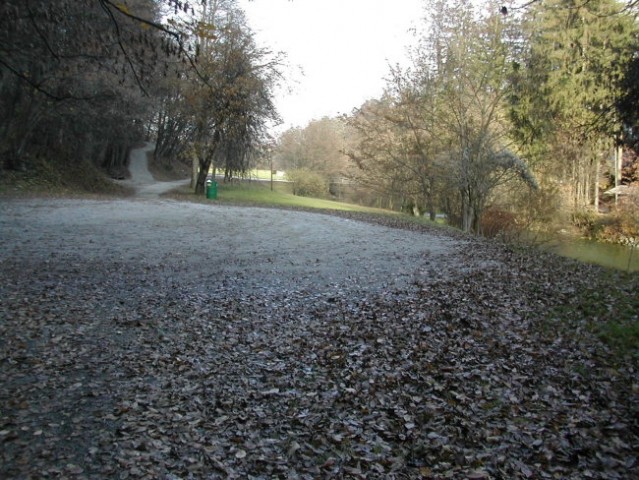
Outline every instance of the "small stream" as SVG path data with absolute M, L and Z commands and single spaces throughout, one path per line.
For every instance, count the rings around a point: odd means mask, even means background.
M 555 237 L 548 242 L 543 244 L 542 248 L 557 254 L 567 257 L 573 258 L 584 262 L 596 264 L 625 271 L 629 271 L 634 272 L 639 271 L 639 247 L 634 248 L 617 244 L 612 244 L 583 239 L 566 235 Z

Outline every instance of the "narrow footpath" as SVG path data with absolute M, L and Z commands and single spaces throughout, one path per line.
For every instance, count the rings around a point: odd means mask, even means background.
M 148 152 L 154 149 L 155 145 L 151 142 L 147 142 L 143 147 L 132 150 L 130 155 L 129 164 L 129 170 L 131 178 L 121 181 L 122 184 L 130 186 L 135 189 L 136 196 L 140 197 L 153 198 L 174 189 L 189 183 L 188 179 L 166 182 L 161 182 L 154 179 L 148 168 L 148 161 L 147 156 Z

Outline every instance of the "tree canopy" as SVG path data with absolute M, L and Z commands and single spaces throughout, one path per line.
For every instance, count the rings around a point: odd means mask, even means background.
M 157 137 L 158 156 L 197 157 L 201 166 L 200 191 L 211 161 L 215 158 L 228 175 L 246 168 L 246 160 L 253 148 L 264 138 L 266 122 L 277 121 L 271 90 L 279 75 L 277 68 L 279 57 L 257 46 L 241 10 L 235 0 L 202 0 L 191 4 L 180 0 L 144 0 L 75 2 L 70 0 L 8 0 L 0 6 L 0 107 L 5 113 L 0 120 L 0 150 L 5 168 L 28 169 L 45 158 L 55 158 L 71 164 L 88 160 L 108 168 L 124 164 L 130 145 L 150 136 Z
M 563 1 L 495 3 L 482 9 L 470 0 L 451 2 L 426 0 L 426 28 L 417 47 L 413 48 L 413 60 L 410 68 L 392 68 L 384 96 L 366 103 L 349 119 L 358 136 L 358 145 L 349 154 L 359 168 L 359 181 L 388 194 L 401 191 L 404 201 L 433 216 L 438 210 L 446 213 L 450 221 L 466 231 L 483 232 L 483 219 L 496 215 L 529 224 L 532 216 L 541 219 L 547 212 L 545 205 L 552 204 L 557 211 L 597 210 L 603 188 L 612 174 L 609 160 L 620 144 L 634 144 L 636 119 L 637 22 L 634 14 L 636 2 L 625 3 L 612 0 Z

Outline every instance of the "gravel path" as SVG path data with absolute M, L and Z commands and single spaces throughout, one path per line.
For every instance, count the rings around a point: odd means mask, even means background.
M 126 262 L 132 266 L 143 267 L 162 275 L 169 271 L 176 282 L 193 284 L 199 288 L 212 289 L 229 282 L 242 289 L 278 288 L 288 290 L 366 289 L 405 285 L 417 279 L 440 278 L 457 265 L 453 254 L 460 245 L 459 241 L 440 236 L 398 230 L 319 214 L 265 209 L 193 204 L 164 200 L 104 201 L 34 199 L 3 202 L 0 206 L 0 227 L 4 247 L 0 251 L 0 262 L 53 261 L 89 266 L 93 263 Z
M 174 281 L 209 290 L 231 283 L 234 287 L 252 291 L 267 288 L 319 291 L 382 288 L 405 285 L 416 280 L 440 279 L 450 271 L 460 267 L 453 256 L 463 242 L 442 235 L 405 231 L 319 214 L 270 209 L 184 203 L 161 199 L 157 195 L 185 182 L 155 182 L 147 170 L 146 153 L 152 145 L 132 151 L 130 166 L 131 179 L 125 181 L 136 189 L 137 199 L 111 201 L 34 199 L 4 201 L 0 206 L 0 227 L 3 244 L 0 261 L 40 260 L 55 259 L 80 265 L 89 265 L 93 262 L 127 262 L 171 277 Z
M 147 156 L 148 152 L 154 149 L 154 145 L 148 142 L 144 147 L 132 150 L 129 159 L 129 171 L 131 175 L 129 179 L 119 182 L 124 185 L 133 187 L 138 197 L 145 198 L 154 198 L 161 194 L 188 183 L 188 180 L 181 180 L 169 182 L 159 182 L 155 180 L 148 169 L 148 163 Z

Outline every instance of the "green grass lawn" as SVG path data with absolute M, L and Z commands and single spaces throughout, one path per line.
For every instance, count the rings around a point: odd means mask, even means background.
M 273 192 L 268 184 L 240 185 L 230 185 L 220 184 L 218 192 L 218 199 L 222 202 L 244 203 L 317 209 L 343 210 L 348 211 L 360 211 L 372 213 L 388 213 L 388 211 L 380 209 L 365 207 L 359 205 L 333 201 L 331 200 L 297 196 L 284 190 L 280 184 L 275 187 Z
M 266 182 L 262 183 L 258 182 L 226 184 L 218 181 L 218 195 L 216 200 L 208 200 L 204 197 L 194 195 L 188 187 L 181 189 L 173 194 L 184 200 L 192 200 L 224 203 L 254 205 L 280 207 L 331 210 L 351 211 L 389 215 L 400 215 L 400 213 L 381 209 L 323 199 L 297 196 L 290 193 L 290 184 L 274 183 L 274 190 L 270 191 L 270 184 Z
M 271 171 L 266 169 L 251 169 L 246 174 L 246 178 L 250 179 L 271 180 Z M 272 176 L 276 179 L 282 179 L 275 174 Z

